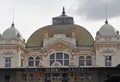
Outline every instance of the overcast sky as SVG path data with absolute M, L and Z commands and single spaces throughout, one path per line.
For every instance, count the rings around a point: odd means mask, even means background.
M 19 30 L 23 37 L 27 40 L 31 35 L 34 32 L 38 29 L 44 26 L 52 24 L 52 17 L 55 17 L 61 15 L 63 5 L 65 7 L 67 16 L 71 16 L 74 17 L 75 24 L 81 25 L 82 26 L 86 28 L 92 35 L 95 38 L 96 33 L 104 23 L 104 22 L 106 18 L 106 2 L 107 4 L 107 16 L 110 24 L 116 28 L 116 30 L 119 30 L 120 32 L 120 0 L 0 0 L 0 33 L 2 34 L 6 29 L 10 27 L 13 19 L 13 7 L 14 9 L 14 17 L 15 27 Z

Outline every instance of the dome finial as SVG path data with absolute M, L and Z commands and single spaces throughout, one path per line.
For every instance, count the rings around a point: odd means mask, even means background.
M 108 24 L 108 20 L 106 18 L 105 24 Z
M 105 24 L 108 24 L 107 13 L 108 12 L 107 7 L 107 2 L 106 4 L 106 19 Z
M 12 27 L 16 26 L 15 25 L 13 21 L 12 23 Z
M 63 8 L 62 15 L 65 16 L 65 9 L 63 5 Z
M 13 15 L 12 22 L 12 26 L 13 28 L 15 24 L 14 23 L 14 7 L 13 9 Z

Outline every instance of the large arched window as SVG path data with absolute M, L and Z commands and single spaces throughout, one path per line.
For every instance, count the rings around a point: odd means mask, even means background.
M 69 55 L 65 53 L 61 52 L 56 52 L 58 53 L 54 53 L 50 55 L 50 66 L 54 64 L 56 64 L 56 62 L 63 66 L 69 66 Z
M 34 58 L 33 57 L 29 57 L 28 60 L 28 65 L 30 66 L 34 66 Z
M 79 66 L 84 66 L 84 60 L 85 62 L 84 57 L 85 56 L 80 56 L 79 59 Z
M 35 60 L 35 66 L 39 66 L 40 61 L 40 57 L 36 57 Z
M 92 57 L 91 56 L 87 56 L 86 59 L 86 64 L 87 66 L 91 66 L 92 64 Z

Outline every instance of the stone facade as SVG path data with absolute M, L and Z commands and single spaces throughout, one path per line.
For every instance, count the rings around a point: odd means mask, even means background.
M 0 82 L 103 82 L 113 74 L 119 74 L 120 72 L 117 68 L 117 67 L 120 63 L 120 36 L 118 31 L 112 30 L 114 28 L 108 24 L 108 22 L 104 23 L 106 24 L 100 28 L 96 35 L 95 40 L 91 37 L 91 34 L 84 28 L 73 24 L 73 18 L 70 17 L 65 15 L 65 10 L 64 12 L 61 16 L 54 18 L 53 25 L 45 27 L 42 28 L 37 31 L 31 35 L 31 36 L 26 43 L 19 32 L 15 27 L 13 22 L 11 27 L 6 30 L 0 37 Z M 106 28 L 109 29 L 111 33 L 104 33 L 106 32 L 104 31 L 108 32 L 108 30 L 101 30 Z M 53 30 L 55 29 L 59 28 L 58 29 L 60 30 Z M 65 32 L 66 29 L 70 29 L 66 31 Z

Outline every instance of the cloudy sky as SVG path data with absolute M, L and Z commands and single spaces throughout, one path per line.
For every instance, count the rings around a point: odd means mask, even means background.
M 6 29 L 10 27 L 13 19 L 13 7 L 14 9 L 14 17 L 15 27 L 19 30 L 23 37 L 27 40 L 33 32 L 34 32 L 38 29 L 44 26 L 52 24 L 52 17 L 55 17 L 61 15 L 63 5 L 65 7 L 67 16 L 71 16 L 74 17 L 75 24 L 81 25 L 82 26 L 86 28 L 93 36 L 95 39 L 96 30 L 97 32 L 102 25 L 103 25 L 106 18 L 106 2 L 107 4 L 107 17 L 109 21 L 109 25 L 110 24 L 120 31 L 120 0 L 0 0 L 0 33 L 2 34 Z

